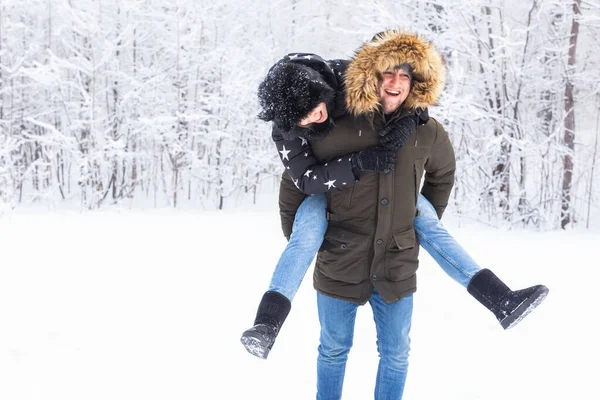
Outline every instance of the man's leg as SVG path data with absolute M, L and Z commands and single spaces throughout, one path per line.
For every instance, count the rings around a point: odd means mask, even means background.
M 474 275 L 482 269 L 470 256 L 466 251 L 453 237 L 446 229 L 438 218 L 437 214 L 434 208 L 428 200 L 423 195 L 419 194 L 417 203 L 417 207 L 419 214 L 414 221 L 415 231 L 419 239 L 421 245 L 450 277 L 466 288 Z
M 321 328 L 320 343 L 318 349 L 317 372 L 317 400 L 341 400 L 347 357 L 353 343 L 354 327 L 356 312 L 358 305 L 353 303 L 330 297 L 317 292 L 317 299 L 319 318 Z
M 413 294 L 387 305 L 376 290 L 369 301 L 372 308 L 377 332 L 377 346 L 380 358 L 375 389 L 375 400 L 400 400 L 403 394 L 408 368 L 408 361 L 410 346 L 409 334 L 411 326 L 413 303 Z
M 299 207 L 294 220 L 292 234 L 288 243 L 281 256 L 272 276 L 268 291 L 275 291 L 285 296 L 291 301 L 295 295 L 306 273 L 323 241 L 325 232 L 327 228 L 326 210 L 327 202 L 325 193 L 306 197 Z
M 272 277 L 268 291 L 263 295 L 252 327 L 244 332 L 240 340 L 248 352 L 258 357 L 266 359 L 291 308 L 291 302 L 297 291 L 323 240 L 327 228 L 326 209 L 326 198 L 325 194 L 306 196 L 296 214 L 291 237 L 279 260 Z

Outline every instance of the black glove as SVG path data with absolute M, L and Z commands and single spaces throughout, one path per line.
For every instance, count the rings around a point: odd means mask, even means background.
M 379 132 L 380 141 L 380 145 L 386 148 L 386 149 L 396 151 L 403 147 L 406 142 L 416 129 L 418 116 L 416 115 L 408 115 L 389 124 Z
M 361 171 L 371 171 L 387 173 L 391 172 L 394 168 L 396 160 L 396 153 L 379 146 L 375 147 L 370 147 L 352 154 L 351 158 L 351 162 L 354 174 L 358 177 Z

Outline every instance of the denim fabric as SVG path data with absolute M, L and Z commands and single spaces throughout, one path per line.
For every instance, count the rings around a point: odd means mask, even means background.
M 467 287 L 471 279 L 481 268 L 449 233 L 438 218 L 435 210 L 432 205 L 423 195 L 419 194 L 417 205 L 419 215 L 415 218 L 414 223 L 415 230 L 421 245 L 450 277 L 463 286 Z
M 413 294 L 393 303 L 386 304 L 376 290 L 369 301 L 372 308 L 377 334 L 377 347 L 380 359 L 376 380 L 374 396 L 375 400 L 400 400 L 403 394 L 408 367 L 408 359 L 410 347 L 409 335 L 411 324 L 413 304 Z M 317 372 L 317 400 L 341 400 L 346 363 L 348 355 L 353 343 L 354 327 L 356 312 L 359 305 L 317 293 L 317 298 L 319 317 L 321 327 L 320 344 L 318 349 Z
M 325 193 L 307 196 L 298 209 L 295 218 L 290 239 L 279 260 L 271 279 L 268 291 L 275 291 L 285 296 L 292 301 L 304 277 L 324 239 L 325 232 L 327 228 L 326 210 L 327 202 Z

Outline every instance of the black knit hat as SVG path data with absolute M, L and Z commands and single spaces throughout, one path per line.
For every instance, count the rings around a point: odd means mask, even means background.
M 283 60 L 274 65 L 258 88 L 258 96 L 262 110 L 257 117 L 265 121 L 273 121 L 282 131 L 289 131 L 308 115 L 319 103 L 324 102 L 328 105 L 332 104 L 336 93 L 317 71 L 303 64 Z

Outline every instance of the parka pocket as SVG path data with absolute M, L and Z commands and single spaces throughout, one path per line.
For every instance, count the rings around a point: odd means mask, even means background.
M 351 207 L 355 189 L 356 184 L 348 186 L 334 189 L 328 192 L 327 191 L 329 203 L 333 209 L 339 209 L 340 207 L 344 209 L 348 209 Z
M 416 243 L 416 239 L 414 227 L 412 227 L 407 230 L 397 233 L 393 234 L 394 241 L 392 247 L 396 246 L 396 249 L 403 250 L 407 250 L 415 247 Z
M 415 274 L 417 268 L 418 248 L 414 227 L 409 228 L 392 234 L 393 238 L 386 252 L 385 265 L 386 278 L 391 281 L 395 282 L 402 281 L 409 278 Z
M 351 231 L 343 227 L 330 225 L 325 235 L 324 240 L 317 258 L 317 265 L 321 273 L 334 280 L 351 283 L 360 283 L 364 278 L 366 267 L 369 241 L 368 240 L 370 235 Z

